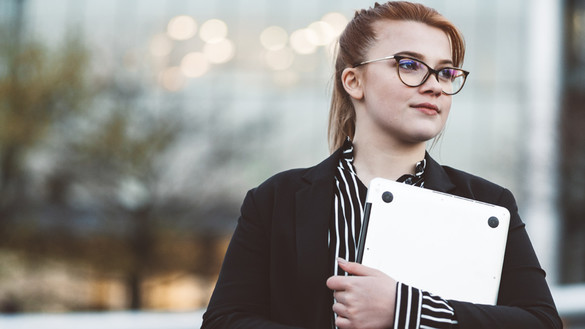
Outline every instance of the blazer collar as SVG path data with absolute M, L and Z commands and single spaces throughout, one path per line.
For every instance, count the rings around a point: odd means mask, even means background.
M 317 165 L 309 169 L 301 178 L 309 185 L 299 191 L 300 195 L 312 190 L 319 195 L 310 197 L 314 202 L 319 201 L 326 201 L 322 198 L 329 198 L 333 192 L 333 178 L 337 166 L 342 155 L 343 146 L 333 153 L 327 158 Z M 425 188 L 447 193 L 454 191 L 456 187 L 443 167 L 437 162 L 426 151 L 425 158 L 427 163 L 425 170 Z M 313 185 L 316 184 L 316 190 Z
M 432 158 L 428 152 L 426 151 L 425 156 L 427 163 L 425 170 L 425 188 L 427 188 L 442 192 L 448 192 L 453 191 L 456 187 L 451 180 L 449 176 L 442 166 Z M 310 184 L 316 182 L 323 180 L 331 181 L 330 180 L 334 174 L 336 167 L 342 154 L 342 148 L 339 148 L 326 159 L 308 171 L 303 177 L 304 180 Z
M 335 171 L 343 150 L 340 148 L 319 164 L 309 169 L 301 178 L 306 184 L 297 191 L 295 197 L 295 207 L 296 243 L 299 287 L 304 287 L 301 293 L 306 300 L 313 299 L 317 296 L 326 296 L 330 298 L 330 293 L 325 285 L 326 279 L 331 275 L 333 267 L 332 258 L 329 254 L 327 236 L 333 208 L 334 182 Z M 447 193 L 454 190 L 455 186 L 442 166 L 437 163 L 427 152 L 426 154 L 427 165 L 425 171 L 425 188 Z M 330 302 L 328 298 L 317 303 L 330 308 Z M 323 295 L 315 294 L 315 292 L 324 289 L 329 292 Z M 309 313 L 316 311 L 307 309 Z
M 455 190 L 456 186 L 451 180 L 449 176 L 442 166 L 433 159 L 427 151 L 425 157 L 427 163 L 424 174 L 425 178 L 424 187 L 430 189 L 442 192 L 448 193 Z

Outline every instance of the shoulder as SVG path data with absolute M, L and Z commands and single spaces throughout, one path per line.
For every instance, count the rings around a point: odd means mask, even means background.
M 425 171 L 425 187 L 439 191 L 481 201 L 490 202 L 482 199 L 493 199 L 494 194 L 500 194 L 506 189 L 501 186 L 483 178 L 449 166 L 441 165 L 436 161 L 427 153 L 425 158 L 428 162 Z
M 516 210 L 516 202 L 514 197 L 508 189 L 500 185 L 479 176 L 448 166 L 441 166 L 444 171 L 451 181 L 455 186 L 452 194 L 484 202 L 505 206 L 511 211 Z
M 256 187 L 248 191 L 241 208 L 241 213 L 243 218 L 254 219 L 263 225 L 271 225 L 274 220 L 288 227 L 289 223 L 294 223 L 294 217 L 301 205 L 305 209 L 310 209 L 326 203 L 326 201 L 333 192 L 334 174 L 334 170 L 323 169 L 322 163 L 312 167 L 291 169 L 275 174 Z M 324 202 L 317 202 L 314 200 L 320 200 Z
M 302 176 L 311 168 L 299 168 L 284 171 L 276 174 L 267 179 L 259 185 L 249 190 L 246 195 L 242 203 L 240 210 L 242 219 L 246 222 L 254 222 L 261 223 L 262 227 L 270 224 L 274 218 L 279 218 L 284 220 L 294 213 L 294 203 L 296 192 L 302 189 Z
M 503 191 L 504 187 L 479 176 L 448 166 L 441 166 L 449 178 L 457 187 L 457 189 L 468 191 L 477 191 L 496 192 Z
M 341 150 L 338 150 L 316 165 L 304 168 L 296 168 L 280 172 L 270 177 L 258 186 L 250 191 L 257 193 L 281 193 L 294 192 L 309 185 L 332 179 L 335 173 L 335 168 L 337 167 L 341 154 Z
M 298 168 L 286 170 L 273 175 L 256 187 L 251 190 L 257 193 L 259 192 L 274 191 L 295 190 L 297 186 L 302 185 L 304 175 L 308 172 L 315 167 L 308 167 L 306 168 Z

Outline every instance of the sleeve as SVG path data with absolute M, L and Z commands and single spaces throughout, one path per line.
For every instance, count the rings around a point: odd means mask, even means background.
M 270 305 L 268 281 L 269 271 L 269 246 L 268 231 L 261 219 L 260 214 L 254 200 L 254 189 L 247 194 L 241 209 L 241 215 L 227 251 L 218 280 L 207 310 L 203 316 L 202 329 L 251 328 L 292 329 L 291 327 L 275 323 L 269 320 Z
M 458 323 L 453 309 L 446 300 L 422 290 L 414 288 L 400 282 L 397 282 L 397 289 L 396 304 L 394 325 L 393 329 L 456 329 Z
M 481 305 L 458 301 L 449 301 L 450 305 L 454 308 L 460 329 L 491 329 L 495 328 L 506 329 L 555 329 L 562 328 L 562 323 L 555 306 L 548 286 L 545 279 L 545 273 L 540 266 L 525 228 L 525 224 L 521 221 L 516 204 L 511 192 L 504 189 L 497 204 L 505 207 L 510 211 L 511 219 L 497 305 Z

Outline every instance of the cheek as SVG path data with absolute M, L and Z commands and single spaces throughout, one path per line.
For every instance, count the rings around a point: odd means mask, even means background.
M 403 85 L 400 81 L 394 81 L 385 81 L 382 83 L 376 84 L 369 95 L 371 100 L 375 100 L 376 103 L 389 107 L 393 108 L 407 103 L 411 96 L 409 93 L 410 91 L 407 86 Z
M 365 78 L 364 90 L 371 93 L 375 93 L 379 96 L 394 97 L 400 92 L 404 92 L 404 89 L 408 88 L 399 80 L 394 71 L 389 70 L 387 67 L 377 67 L 373 66 L 368 68 L 369 69 Z

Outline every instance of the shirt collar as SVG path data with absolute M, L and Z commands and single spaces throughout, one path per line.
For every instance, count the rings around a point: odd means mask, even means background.
M 424 174 L 426 167 L 426 160 L 424 157 L 422 160 L 417 162 L 414 166 L 415 172 L 414 174 L 405 174 L 398 178 L 397 181 L 411 185 L 422 186 L 424 183 Z M 350 169 L 354 174 L 356 173 L 355 168 L 353 165 L 354 155 L 354 147 L 351 139 L 347 137 L 342 147 L 342 157 L 341 161 L 345 160 L 348 165 Z

